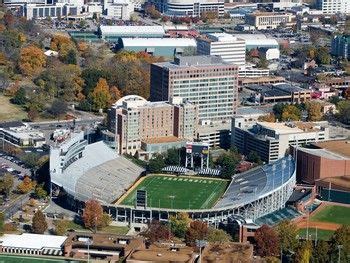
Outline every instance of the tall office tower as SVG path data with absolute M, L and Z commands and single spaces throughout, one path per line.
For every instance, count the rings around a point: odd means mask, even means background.
M 323 11 L 324 14 L 334 14 L 339 13 L 350 14 L 350 1 L 348 0 L 318 0 L 317 3 L 317 8 Z
M 205 37 L 201 38 L 197 40 L 197 53 L 200 55 L 218 55 L 226 62 L 237 65 L 244 65 L 245 63 L 246 44 L 244 39 L 240 39 L 230 34 L 224 33 L 212 33 L 214 34 L 209 34 Z
M 155 63 L 151 65 L 151 101 L 167 101 L 179 97 L 198 105 L 199 119 L 201 123 L 205 122 L 220 121 L 226 120 L 236 113 L 238 96 L 238 81 L 237 83 L 238 70 L 237 66 L 223 61 L 221 57 L 217 56 L 188 56 L 175 58 L 174 62 L 169 62 Z

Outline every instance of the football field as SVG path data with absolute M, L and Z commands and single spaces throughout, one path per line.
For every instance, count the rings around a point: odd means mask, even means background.
M 154 207 L 174 209 L 200 209 L 211 208 L 224 193 L 229 183 L 227 180 L 214 179 L 203 177 L 173 176 L 149 175 L 144 178 L 120 203 L 124 205 L 135 205 L 136 191 L 139 190 L 147 190 L 147 202 L 149 207 Z

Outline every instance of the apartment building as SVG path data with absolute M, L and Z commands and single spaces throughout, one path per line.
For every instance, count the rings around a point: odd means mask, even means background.
M 207 35 L 204 37 L 197 39 L 197 51 L 198 55 L 213 55 L 220 56 L 225 62 L 237 65 L 244 65 L 245 63 L 246 44 L 244 39 L 240 39 L 230 34 L 224 33 L 213 33 Z
M 224 62 L 221 57 L 215 56 L 188 56 L 175 58 L 174 62 L 169 62 L 155 63 L 151 65 L 151 101 L 167 101 L 173 98 L 179 97 L 198 105 L 199 121 L 217 121 L 229 119 L 236 113 L 238 96 L 238 67 L 234 65 Z
M 285 156 L 289 152 L 290 146 L 300 146 L 311 143 L 329 140 L 329 129 L 326 124 L 299 122 L 276 123 L 262 122 L 257 122 L 252 125 L 246 122 L 244 117 L 238 116 L 232 117 L 231 140 L 231 144 L 236 146 L 244 154 L 248 154 L 252 151 L 257 152 L 261 159 L 266 162 L 273 162 Z
M 105 8 L 107 17 L 117 19 L 126 20 L 130 20 L 130 16 L 134 11 L 134 5 L 132 2 L 121 0 L 117 0 L 119 1 L 114 1 L 114 2 L 103 7 Z
M 147 144 L 158 144 L 167 144 L 171 145 L 171 148 L 181 145 L 181 142 L 195 138 L 197 131 L 197 106 L 189 102 L 185 102 L 180 98 L 167 102 L 150 102 L 139 96 L 133 95 L 122 97 L 109 111 L 108 118 L 108 129 L 116 134 L 117 147 L 120 154 L 124 153 L 133 154 L 151 147 Z M 165 145 L 162 146 L 163 151 L 167 149 Z
M 284 25 L 288 24 L 292 22 L 292 16 L 288 14 L 282 13 L 278 13 L 258 12 L 254 12 L 256 13 L 248 14 L 246 16 L 246 22 L 247 24 L 255 26 L 257 30 L 275 29 L 279 26 L 284 24 Z
M 334 36 L 334 38 L 332 40 L 331 47 L 331 51 L 332 55 L 346 59 L 350 59 L 350 35 L 337 35 L 339 36 Z
M 325 14 L 338 14 L 336 13 L 350 14 L 350 1 L 348 0 L 318 0 L 317 3 L 317 8 L 323 12 Z

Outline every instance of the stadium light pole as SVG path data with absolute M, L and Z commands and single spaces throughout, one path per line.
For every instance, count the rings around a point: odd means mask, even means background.
M 87 247 L 88 251 L 88 255 L 87 262 L 89 263 L 90 261 L 90 249 L 89 251 L 90 247 L 91 243 L 92 245 L 92 241 L 89 237 L 86 242 Z

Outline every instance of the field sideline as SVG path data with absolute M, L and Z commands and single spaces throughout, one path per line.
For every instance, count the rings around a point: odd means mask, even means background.
M 310 221 L 317 222 L 325 222 L 342 225 L 342 224 L 346 225 L 350 225 L 350 219 L 349 221 L 350 215 L 350 207 L 348 207 L 337 205 L 330 205 L 330 204 L 325 206 L 310 217 Z
M 119 204 L 126 205 L 135 205 L 136 190 L 146 190 L 147 192 L 148 206 L 151 207 L 175 209 L 202 209 L 211 208 L 224 193 L 229 183 L 229 180 L 215 179 L 204 177 L 174 176 L 164 175 L 149 175 L 139 180 L 118 202 Z
M 74 261 L 62 259 L 49 258 L 33 257 L 29 256 L 11 255 L 0 254 L 0 263 L 77 263 L 80 261 Z

